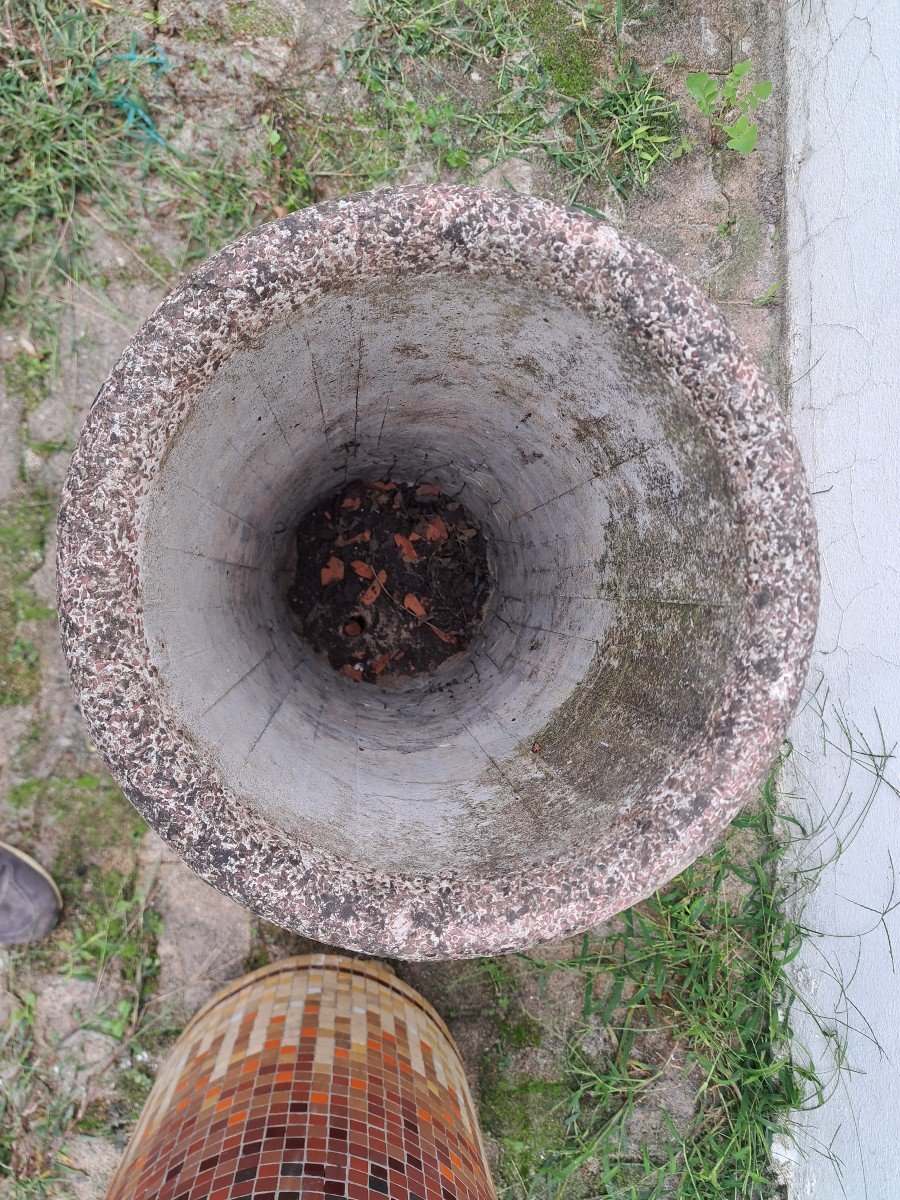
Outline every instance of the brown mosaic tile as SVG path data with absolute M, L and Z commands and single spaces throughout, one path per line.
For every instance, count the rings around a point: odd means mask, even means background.
M 382 965 L 330 955 L 312 955 L 272 964 L 227 987 L 188 1026 L 160 1072 L 121 1165 L 110 1185 L 106 1200 L 289 1200 L 312 1196 L 358 1200 L 495 1200 L 473 1103 L 457 1051 L 442 1021 L 426 1002 Z

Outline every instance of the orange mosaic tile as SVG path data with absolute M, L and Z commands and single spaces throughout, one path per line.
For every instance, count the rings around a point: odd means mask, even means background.
M 373 1200 L 496 1200 L 473 1104 L 459 1055 L 444 1024 L 428 1003 L 383 965 L 332 955 L 311 955 L 274 963 L 230 985 L 194 1017 L 162 1067 L 123 1160 L 110 1185 L 106 1200 L 300 1200 L 307 1197 Z

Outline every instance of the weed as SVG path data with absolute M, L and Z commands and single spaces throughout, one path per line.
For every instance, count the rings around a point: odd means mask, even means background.
M 58 1151 L 65 1139 L 77 1101 L 71 1079 L 61 1083 L 52 1077 L 52 1067 L 36 1046 L 34 1028 L 36 996 L 32 991 L 24 991 L 18 998 L 18 1004 L 0 1038 L 0 1067 L 5 1085 L 0 1089 L 0 1169 L 11 1182 L 11 1195 L 17 1200 L 37 1200 L 52 1195 L 59 1176 Z
M 635 31 L 655 17 L 659 16 L 666 5 L 666 0 L 595 0 L 583 7 L 572 5 L 576 18 L 586 24 L 594 23 L 606 29 L 612 29 L 618 39 L 627 31 Z
M 502 959 L 483 958 L 478 961 L 478 968 L 481 974 L 488 980 L 495 998 L 495 1004 L 499 1012 L 505 1012 L 510 1006 L 514 999 L 516 992 L 516 980 L 509 963 Z
M 12 786 L 9 790 L 7 801 L 11 809 L 18 810 L 26 808 L 31 804 L 34 797 L 39 794 L 45 785 L 44 780 L 28 780 Z
M 281 959 L 315 952 L 320 949 L 320 944 L 301 935 L 296 934 L 260 919 L 255 919 L 252 927 L 250 952 L 244 962 L 244 971 L 250 972 Z
M 152 51 L 127 53 L 104 44 L 86 13 L 56 0 L 21 0 L 0 52 L 0 252 L 18 289 L 8 291 L 6 304 L 27 315 L 48 276 L 59 270 L 74 270 L 72 256 L 85 239 L 84 219 L 78 208 L 79 196 L 101 196 L 105 205 L 120 212 L 126 196 L 121 164 L 142 139 L 146 112 L 137 87 L 142 76 L 160 66 Z
M 36 756 L 40 753 L 44 723 L 40 712 L 28 721 L 25 732 L 20 738 L 15 746 L 11 748 L 9 763 L 12 772 L 17 775 L 27 775 L 34 769 Z
M 805 939 L 817 936 L 798 916 L 801 898 L 817 881 L 824 865 L 851 845 L 882 787 L 900 795 L 885 773 L 892 755 L 878 721 L 872 737 L 850 722 L 822 688 L 808 700 L 822 719 L 823 751 L 842 757 L 848 774 L 833 808 L 810 830 L 780 810 L 784 772 L 799 772 L 792 748 L 787 742 L 753 809 L 736 819 L 721 847 L 697 861 L 668 887 L 626 913 L 605 933 L 584 935 L 579 953 L 563 960 L 517 956 L 536 981 L 561 971 L 578 983 L 582 999 L 580 1025 L 564 1037 L 560 1077 L 539 1089 L 527 1071 L 517 1070 L 517 1040 L 502 1030 L 482 1072 L 483 1121 L 499 1143 L 501 1194 L 553 1199 L 562 1195 L 620 1197 L 624 1200 L 711 1200 L 774 1200 L 780 1193 L 770 1171 L 773 1138 L 789 1143 L 796 1114 L 826 1103 L 847 1068 L 847 1033 L 874 1038 L 864 1016 L 848 1001 L 840 1022 L 820 1018 L 796 989 L 791 965 Z M 832 1062 L 812 1064 L 792 1035 L 792 1013 L 800 1008 L 821 1031 Z M 517 1010 L 517 990 L 508 960 L 485 969 L 504 998 L 503 1021 Z M 892 894 L 881 911 L 871 910 L 870 931 L 887 932 L 886 915 L 900 903 Z M 853 767 L 869 775 L 868 794 L 854 800 L 849 781 Z M 671 1108 L 672 1089 L 680 1083 L 688 1104 Z
M 139 31 L 128 33 L 88 9 L 59 0 L 21 0 L 0 48 L 0 248 L 10 277 L 4 304 L 7 316 L 28 321 L 35 361 L 16 360 L 9 370 L 14 389 L 35 401 L 55 361 L 57 282 L 83 278 L 84 253 L 97 226 L 133 233 L 141 216 L 164 210 L 182 245 L 171 263 L 142 255 L 151 272 L 162 280 L 260 218 L 386 181 L 413 161 L 429 161 L 436 173 L 478 174 L 505 157 L 543 154 L 569 174 L 569 200 L 576 201 L 587 185 L 599 192 L 646 186 L 655 165 L 678 154 L 677 109 L 633 63 L 617 60 L 611 71 L 602 70 L 604 31 L 642 18 L 653 7 L 646 4 L 595 5 L 590 18 L 566 0 L 425 0 L 365 0 L 361 28 L 340 54 L 344 75 L 360 87 L 361 105 L 314 103 L 295 91 L 277 95 L 254 135 L 228 155 L 183 154 L 175 149 L 179 124 L 161 98 L 170 64 L 165 54 Z M 228 7 L 228 36 L 270 33 L 270 9 L 254 2 Z
M 756 148 L 759 127 L 752 123 L 748 114 L 758 109 L 771 95 L 773 85 L 767 80 L 748 85 L 746 78 L 752 67 L 752 62 L 747 60 L 736 64 L 724 79 L 719 79 L 704 71 L 688 74 L 685 79 L 686 89 L 695 101 L 701 113 L 708 119 L 713 130 L 726 139 L 725 146 L 742 154 L 749 154 Z
M 115 945 L 114 956 L 121 962 L 128 958 L 126 943 L 116 943 L 126 914 L 117 891 L 122 878 L 114 872 L 101 875 L 100 868 L 129 859 L 147 827 L 111 780 L 103 775 L 53 776 L 23 780 L 10 787 L 6 803 L 11 813 L 18 814 L 17 824 L 41 840 L 52 854 L 52 846 L 57 847 L 51 870 L 65 899 L 67 914 L 77 925 L 65 971 L 83 978 L 95 954 L 102 954 L 104 945 Z M 46 959 L 49 955 L 43 943 L 31 949 L 32 960 Z
M 373 112 L 343 111 L 320 113 L 296 99 L 284 100 L 279 114 L 264 114 L 263 121 L 268 155 L 266 168 L 273 190 L 279 197 L 279 211 L 292 212 L 316 201 L 372 186 L 390 177 L 398 167 L 405 143 L 388 128 L 380 128 Z
M 288 92 L 268 97 L 266 111 L 239 154 L 207 157 L 176 152 L 177 122 L 157 99 L 170 64 L 152 41 L 113 31 L 98 14 L 64 0 L 19 0 L 0 52 L 0 249 L 10 275 L 6 311 L 30 321 L 41 348 L 18 356 L 6 367 L 9 388 L 36 404 L 54 364 L 51 284 L 78 276 L 98 207 L 117 231 L 132 229 L 137 215 L 163 208 L 182 245 L 173 263 L 142 246 L 141 257 L 163 279 L 259 218 L 390 179 L 414 162 L 469 179 L 512 155 L 556 165 L 571 203 L 647 186 L 659 165 L 689 149 L 678 133 L 678 107 L 622 50 L 623 36 L 660 7 L 640 0 L 471 0 L 363 0 L 360 29 L 340 54 L 340 86 L 357 85 L 338 105 Z M 552 1198 L 579 1186 L 597 1196 L 761 1197 L 770 1195 L 768 1165 L 772 1133 L 786 1129 L 792 1106 L 820 1102 L 827 1087 L 790 1045 L 789 1014 L 796 1000 L 785 970 L 805 931 L 789 918 L 773 871 L 785 845 L 775 833 L 773 776 L 757 813 L 739 820 L 724 845 L 564 962 L 487 960 L 467 967 L 489 982 L 495 1037 L 480 1069 L 483 1122 L 500 1146 L 500 1178 L 507 1192 Z M 105 777 L 56 775 L 15 785 L 9 801 L 68 832 L 55 866 L 68 900 L 68 917 L 44 953 L 73 978 L 116 978 L 125 995 L 106 1011 L 89 1015 L 90 1026 L 129 1050 L 131 1065 L 117 1074 L 114 1096 L 75 1096 L 50 1075 L 52 1060 L 33 1045 L 34 997 L 26 991 L 2 1046 L 2 1077 L 12 1083 L 0 1097 L 0 1161 L 32 1196 L 52 1191 L 56 1152 L 73 1129 L 96 1133 L 131 1118 L 151 1086 L 150 1048 L 164 1045 L 169 1032 L 150 1015 L 159 920 L 128 876 L 99 872 L 93 859 L 140 836 L 144 824 Z M 0 514 L 0 621 L 0 702 L 20 703 L 35 693 L 39 663 L 25 622 L 46 616 L 26 582 L 42 558 L 50 501 L 38 494 Z M 748 85 L 749 64 L 739 64 L 724 81 L 699 72 L 687 77 L 687 89 L 728 147 L 748 154 L 757 139 L 748 115 L 769 97 L 770 84 Z M 522 970 L 538 978 L 554 970 L 577 979 L 582 999 L 579 1024 L 566 1034 L 562 1070 L 549 1079 L 533 1063 L 555 1037 L 521 1006 Z M 634 1138 L 634 1116 L 675 1073 L 688 1079 L 698 1095 L 692 1115 L 679 1123 L 661 1107 L 654 1147 Z M 229 5 L 216 39 L 269 33 L 267 9 L 253 1 Z M 254 942 L 253 965 L 309 947 L 261 922 Z
M 754 298 L 752 302 L 754 306 L 760 307 L 775 306 L 781 303 L 780 293 L 785 280 L 779 280 L 768 288 L 761 295 Z
M 149 963 L 144 956 L 144 944 L 159 934 L 159 917 L 153 910 L 147 908 L 145 899 L 135 893 L 133 880 L 127 880 L 117 872 L 109 872 L 101 876 L 94 896 L 81 904 L 79 921 L 72 930 L 71 942 L 67 946 L 65 972 L 75 978 L 97 978 L 112 959 L 117 958 L 126 982 L 141 980 L 141 992 L 156 974 L 157 962 Z
M 89 869 L 100 857 L 105 858 L 119 850 L 127 850 L 141 837 L 146 827 L 136 812 L 108 777 L 96 775 L 67 776 L 54 775 L 47 778 L 26 780 L 10 788 L 8 803 L 13 810 L 31 809 L 32 817 L 38 824 L 66 830 L 66 838 L 57 854 L 53 870 L 67 901 L 76 901 L 84 893 Z
M 602 169 L 617 192 L 624 196 L 632 186 L 647 187 L 653 169 L 665 158 L 676 158 L 684 148 L 675 143 L 677 113 L 671 102 L 653 86 L 653 81 L 632 62 L 619 70 L 597 100 L 572 106 L 562 114 L 573 122 L 572 141 L 567 147 L 551 146 L 547 148 L 551 158 L 567 171 L 575 182 L 570 191 L 570 202 L 576 200 L 584 184 L 596 176 Z
M 508 1056 L 508 1052 L 533 1047 L 538 1047 L 542 1044 L 544 1035 L 541 1025 L 522 1007 L 520 996 L 520 981 L 505 961 L 496 959 L 482 959 L 477 961 L 477 969 L 489 983 L 494 996 L 493 1015 L 497 1024 L 497 1040 L 495 1049 L 500 1049 L 502 1057 Z
M 9 284 L 3 303 L 8 317 L 26 320 L 42 361 L 54 356 L 57 323 L 55 284 L 82 276 L 83 254 L 98 223 L 88 204 L 94 201 L 119 230 L 133 231 L 139 214 L 167 205 L 183 241 L 178 269 L 246 226 L 266 199 L 259 194 L 262 147 L 247 150 L 240 164 L 196 154 L 190 162 L 176 152 L 158 123 L 165 110 L 155 97 L 170 65 L 164 53 L 136 33 L 122 35 L 91 10 L 59 0 L 20 0 L 10 24 L 0 32 L 0 252 Z M 33 365 L 18 382 L 30 387 Z M 251 19 L 256 7 L 244 9 Z
M 128 998 L 119 1001 L 114 1013 L 98 1013 L 87 1026 L 121 1041 L 135 1032 L 159 970 L 159 961 L 155 952 L 156 939 L 161 931 L 161 918 L 137 889 L 133 875 L 127 879 L 117 872 L 95 873 L 92 887 L 79 901 L 76 918 L 62 945 L 62 970 L 70 977 L 81 979 L 100 979 L 114 966 L 129 992 Z

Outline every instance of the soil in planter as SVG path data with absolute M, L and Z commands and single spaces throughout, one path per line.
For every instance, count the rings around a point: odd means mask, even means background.
M 466 649 L 480 625 L 490 585 L 484 537 L 459 500 L 441 493 L 437 485 L 357 480 L 304 517 L 297 531 L 297 568 L 288 599 L 302 635 L 315 652 L 324 654 L 334 669 L 351 680 L 372 683 L 433 672 L 445 661 Z

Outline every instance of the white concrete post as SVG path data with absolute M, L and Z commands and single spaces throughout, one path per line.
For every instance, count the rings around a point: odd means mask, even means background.
M 814 491 L 822 560 L 822 606 L 809 685 L 839 704 L 864 735 L 878 741 L 877 710 L 889 745 L 900 737 L 900 307 L 897 297 L 898 198 L 900 189 L 900 8 L 895 0 L 799 0 L 788 5 L 787 65 L 789 88 L 787 181 L 791 397 L 795 427 Z M 831 1200 L 893 1200 L 900 1195 L 900 910 L 888 916 L 882 928 L 875 912 L 889 903 L 900 866 L 900 799 L 883 786 L 856 839 L 826 871 L 805 909 L 804 920 L 829 936 L 807 941 L 797 971 L 818 1010 L 848 1042 L 851 1069 L 826 1107 L 804 1118 L 800 1147 L 806 1157 L 793 1168 L 792 1196 Z M 839 798 L 848 761 L 841 752 L 823 745 L 823 723 L 814 703 L 795 722 L 794 734 L 806 797 L 821 818 Z M 851 811 L 841 824 L 846 832 L 870 791 L 871 778 L 860 764 L 850 770 Z M 828 1047 L 809 1018 L 796 1012 L 797 1036 L 814 1050 L 827 1070 Z M 843 1164 L 840 1177 L 822 1152 L 831 1151 Z M 826 732 L 836 735 L 836 720 L 826 715 Z

